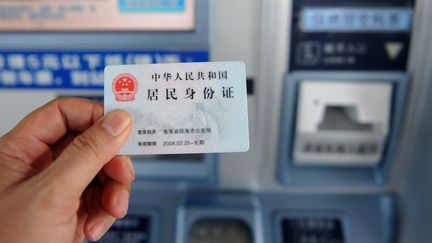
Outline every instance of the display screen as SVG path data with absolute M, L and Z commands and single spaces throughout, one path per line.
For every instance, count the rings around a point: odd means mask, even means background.
M 147 216 L 139 216 L 129 215 L 125 218 L 117 220 L 111 228 L 102 239 L 97 242 L 102 243 L 112 243 L 116 242 L 133 243 L 148 243 L 152 240 L 151 231 L 151 217 Z
M 282 220 L 282 229 L 283 243 L 345 243 L 341 221 L 339 219 L 329 218 L 287 218 Z
M 305 7 L 301 13 L 300 29 L 305 32 L 378 32 L 406 32 L 410 31 L 412 20 L 412 9 L 410 8 L 385 7 L 377 8 L 359 7 L 355 8 L 351 7 Z
M 234 219 L 202 219 L 194 223 L 191 228 L 189 234 L 189 243 L 204 243 L 202 242 L 211 243 L 252 243 L 253 241 L 250 227 L 247 224 L 240 220 Z
M 195 27 L 195 0 L 54 0 L 11 0 L 13 1 L 0 0 L 0 31 L 192 31 Z

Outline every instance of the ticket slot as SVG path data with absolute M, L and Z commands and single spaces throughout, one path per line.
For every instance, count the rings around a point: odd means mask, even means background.
M 321 80 L 304 80 L 300 83 L 298 100 L 294 152 L 294 158 L 297 164 L 302 165 L 333 166 L 373 166 L 380 162 L 388 135 L 393 88 L 391 83 L 376 81 L 357 81 L 349 80 L 345 81 Z
M 408 89 L 408 76 L 402 72 L 331 72 L 310 71 L 306 72 L 293 72 L 287 75 L 284 84 L 281 122 L 280 126 L 277 176 L 282 184 L 307 184 L 311 185 L 320 184 L 382 184 L 386 181 L 397 150 L 397 142 L 399 137 Z

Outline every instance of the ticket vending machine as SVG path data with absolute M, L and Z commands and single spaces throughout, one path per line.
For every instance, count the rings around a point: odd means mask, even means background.
M 341 1 L 308 1 L 294 1 L 292 6 L 293 16 L 291 28 L 289 67 L 285 83 L 284 115 L 282 119 L 283 133 L 281 141 L 279 160 L 281 167 L 280 179 L 285 182 L 293 182 L 297 181 L 331 183 L 384 183 L 392 163 L 405 107 L 405 102 L 410 80 L 406 73 L 412 25 L 414 1 L 381 1 L 373 4 L 369 1 L 352 1 L 348 4 Z
M 9 114 L 0 118 L 0 134 L 4 134 L 28 112 L 50 100 L 60 97 L 82 97 L 101 102 L 103 98 L 103 68 L 111 64 L 143 64 L 167 62 L 245 61 L 247 70 L 251 148 L 249 152 L 237 154 L 155 155 L 133 157 L 137 178 L 133 185 L 128 216 L 118 221 L 100 242 L 143 243 L 220 243 L 300 243 L 427 242 L 428 230 L 414 227 L 418 215 L 430 215 L 432 211 L 427 205 L 431 200 L 426 196 L 416 197 L 410 188 L 427 188 L 424 183 L 429 181 L 416 179 L 416 175 L 425 175 L 423 161 L 430 157 L 429 149 L 423 148 L 412 157 L 418 143 L 418 135 L 428 130 L 427 95 L 431 61 L 423 47 L 432 41 L 432 32 L 428 28 L 431 19 L 427 13 L 432 7 L 429 0 L 351 0 L 235 0 L 125 0 L 55 1 L 41 0 L 37 1 L 0 1 L 0 114 Z
M 276 174 L 281 183 L 291 187 L 312 186 L 327 190 L 338 187 L 339 193 L 326 195 L 312 203 L 306 199 L 300 199 L 304 205 L 285 206 L 287 212 L 279 214 L 279 242 L 395 242 L 397 206 L 395 195 L 384 189 L 394 164 L 406 103 L 410 79 L 407 69 L 414 9 L 414 1 L 329 1 L 293 0 L 291 7 L 291 23 L 289 31 L 289 46 L 286 72 L 282 87 L 281 114 L 279 126 L 278 169 Z M 362 193 L 340 193 L 349 188 Z M 367 229 L 367 233 L 355 232 L 360 228 Z M 371 227 L 371 222 L 381 222 Z M 327 200 L 332 202 L 327 206 Z
M 284 76 L 282 84 L 277 85 L 282 91 L 279 125 L 276 135 L 278 139 L 276 175 L 280 183 L 290 188 L 312 188 L 327 191 L 321 198 L 313 197 L 308 199 L 294 196 L 278 206 L 283 208 L 274 227 L 278 230 L 276 242 L 400 242 L 399 233 L 405 231 L 398 227 L 398 220 L 403 220 L 398 190 L 388 184 L 399 184 L 390 181 L 391 175 L 403 163 L 397 156 L 401 149 L 402 129 L 406 118 L 411 82 L 421 82 L 408 62 L 410 54 L 413 29 L 419 22 L 414 1 L 331 1 L 293 0 L 291 6 L 290 28 L 284 31 L 282 27 L 276 27 L 286 38 L 288 56 L 270 64 L 282 66 L 268 69 Z M 272 50 L 278 59 L 276 52 L 284 52 L 285 49 Z M 275 49 L 281 46 L 280 42 L 274 41 Z M 369 229 L 362 233 L 356 231 L 360 228 Z M 405 126 L 405 132 L 410 133 L 411 127 Z M 331 222 L 326 229 L 323 222 Z M 381 222 L 372 227 L 371 222 Z M 411 61 L 419 57 L 411 57 Z
M 261 179 L 267 188 L 272 188 L 273 194 L 263 193 L 260 200 L 264 221 L 264 232 L 273 232 L 272 237 L 266 237 L 266 242 L 409 242 L 408 232 L 402 227 L 410 199 L 400 195 L 398 181 L 403 179 L 401 168 L 408 168 L 413 159 L 407 154 L 401 160 L 401 152 L 407 144 L 402 142 L 414 129 L 406 120 L 413 104 L 412 87 L 422 87 L 423 76 L 410 63 L 422 56 L 410 43 L 417 39 L 423 21 L 418 6 L 426 7 L 423 1 L 336 1 L 293 0 L 288 2 L 270 2 L 264 10 L 264 23 L 261 56 L 261 79 L 272 80 L 257 85 L 259 90 L 267 95 L 260 109 L 261 124 L 268 124 L 257 133 L 266 138 L 262 144 L 261 154 L 277 161 L 275 166 L 262 166 L 261 174 L 275 175 L 277 182 Z M 431 209 L 424 206 L 421 210 L 426 213 Z M 426 240 L 424 232 L 418 239 Z

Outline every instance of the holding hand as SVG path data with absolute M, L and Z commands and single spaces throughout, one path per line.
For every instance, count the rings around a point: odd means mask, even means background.
M 119 110 L 114 111 L 103 117 L 103 107 L 90 101 L 79 99 L 60 99 L 49 103 L 30 114 L 11 131 L 0 139 L 0 242 L 34 242 L 38 243 L 81 242 L 86 238 L 93 241 L 100 239 L 116 220 L 125 216 L 127 212 L 130 192 L 130 185 L 135 176 L 131 160 L 127 157 L 115 156 L 128 137 L 131 131 L 131 120 L 127 112 Z

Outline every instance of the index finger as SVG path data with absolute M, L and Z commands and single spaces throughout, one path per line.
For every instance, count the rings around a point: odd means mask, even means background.
M 58 99 L 50 102 L 31 113 L 20 122 L 9 134 L 15 136 L 30 136 L 35 138 L 39 141 L 48 145 L 52 145 L 65 135 L 67 131 L 71 131 L 82 132 L 86 130 L 90 127 L 99 119 L 103 116 L 103 109 L 102 105 L 84 99 L 72 98 L 67 98 L 63 99 Z
M 84 99 L 72 98 L 66 98 L 52 101 L 32 112 L 26 117 L 13 129 L 4 137 L 9 144 L 8 148 L 17 148 L 12 152 L 18 157 L 27 162 L 34 161 L 49 150 L 51 146 L 61 139 L 68 131 L 73 131 L 81 133 L 89 128 L 103 116 L 103 109 L 102 105 Z

